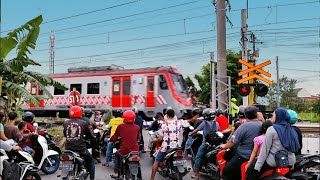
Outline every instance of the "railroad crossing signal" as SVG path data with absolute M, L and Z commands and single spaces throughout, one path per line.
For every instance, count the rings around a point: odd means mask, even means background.
M 254 65 L 247 62 L 241 59 L 239 59 L 239 63 L 244 65 L 248 67 L 249 68 L 238 73 L 239 77 L 240 76 L 247 74 L 251 72 L 255 72 L 255 73 L 251 75 L 241 79 L 237 81 L 237 84 L 241 84 L 248 81 L 252 79 L 258 79 L 265 82 L 270 85 L 272 84 L 272 81 L 261 76 L 256 73 L 258 73 L 262 74 L 268 77 L 271 77 L 271 74 L 263 70 L 262 68 L 266 66 L 271 64 L 271 61 L 269 60 L 265 62 L 255 66 Z
M 239 76 L 242 76 L 246 74 L 250 75 L 237 81 L 237 84 L 239 84 L 239 88 L 238 91 L 241 96 L 247 96 L 250 94 L 251 90 L 250 86 L 254 86 L 254 92 L 259 96 L 265 96 L 268 92 L 268 87 L 264 84 L 258 84 L 260 83 L 255 84 L 251 82 L 252 83 L 246 84 L 242 84 L 250 80 L 257 79 L 258 79 L 265 82 L 270 85 L 272 84 L 272 81 L 266 78 L 261 76 L 261 74 L 262 74 L 268 77 L 271 77 L 271 74 L 263 70 L 262 68 L 266 66 L 271 64 L 271 61 L 269 60 L 258 65 L 255 65 L 241 59 L 239 59 L 239 63 L 244 65 L 248 67 L 249 68 L 238 73 Z

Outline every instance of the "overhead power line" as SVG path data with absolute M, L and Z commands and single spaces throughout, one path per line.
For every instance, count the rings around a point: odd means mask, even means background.
M 69 16 L 56 19 L 43 22 L 42 24 L 46 24 L 59 21 L 68 19 L 77 17 L 90 14 L 98 12 L 107 10 L 119 7 L 124 6 L 135 3 L 139 2 L 141 0 L 134 0 L 136 1 L 132 1 L 125 3 L 112 6 L 110 6 L 108 7 L 95 10 L 82 13 L 74 15 Z
M 320 71 L 308 70 L 301 69 L 297 69 L 283 68 L 279 68 L 284 70 L 297 71 L 306 72 L 315 73 L 313 72 L 317 73 L 320 73 Z
M 55 30 L 55 32 L 63 31 L 66 30 L 73 29 L 81 27 L 89 26 L 97 24 L 100 24 L 106 22 L 113 21 L 126 18 L 142 15 L 155 12 L 158 11 L 166 10 L 167 9 L 174 8 L 191 4 L 198 2 L 200 0 L 195 0 L 197 1 L 190 1 L 188 2 L 175 5 L 162 8 L 154 9 L 155 10 L 150 10 L 142 12 L 129 15 L 123 16 L 118 17 L 104 20 L 94 22 L 80 25 L 66 28 Z M 47 34 L 50 32 L 45 32 L 47 33 L 42 33 L 41 35 Z
M 54 49 L 62 49 L 71 48 L 82 47 L 91 46 L 107 44 L 121 43 L 126 42 L 138 41 L 145 40 L 157 39 L 161 38 L 174 37 L 186 35 L 197 34 L 212 32 L 214 30 L 208 30 L 206 31 L 199 31 L 187 33 L 182 33 L 174 34 L 159 36 L 148 37 L 140 38 L 136 38 L 123 40 L 107 42 L 102 42 L 87 44 L 74 45 L 68 46 L 57 47 Z M 45 49 L 40 49 L 36 51 L 43 51 L 50 50 L 47 48 Z

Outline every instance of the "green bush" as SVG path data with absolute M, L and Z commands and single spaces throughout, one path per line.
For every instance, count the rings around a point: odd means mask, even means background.
M 320 115 L 315 113 L 305 113 L 303 112 L 298 114 L 301 119 L 303 120 L 307 120 L 314 123 L 320 122 Z

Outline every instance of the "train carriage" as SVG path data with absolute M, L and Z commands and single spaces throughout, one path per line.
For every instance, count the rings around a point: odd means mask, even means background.
M 94 110 L 104 111 L 108 109 L 130 109 L 133 107 L 137 107 L 140 113 L 144 116 L 150 118 L 154 116 L 157 112 L 161 112 L 169 106 L 173 107 L 176 111 L 178 117 L 182 117 L 187 111 L 192 109 L 192 102 L 183 76 L 174 67 L 165 66 L 152 68 L 134 69 L 124 69 L 119 66 L 105 66 L 101 67 L 68 68 L 68 73 L 60 74 L 55 74 L 50 77 L 70 88 L 66 91 L 50 87 L 48 87 L 49 92 L 53 95 L 53 99 L 44 99 L 39 101 L 40 105 L 37 107 L 32 104 L 23 104 L 20 108 L 24 111 L 28 110 L 36 113 L 40 112 L 44 113 L 67 112 L 74 102 L 75 98 L 79 98 L 80 106 Z M 33 95 L 42 95 L 41 89 L 30 82 L 28 89 Z M 74 88 L 79 92 L 79 96 L 70 95 Z

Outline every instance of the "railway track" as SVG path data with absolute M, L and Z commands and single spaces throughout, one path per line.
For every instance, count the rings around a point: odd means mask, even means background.
M 318 126 L 319 127 L 315 126 L 298 126 L 303 134 L 313 134 L 320 135 L 320 127 Z

